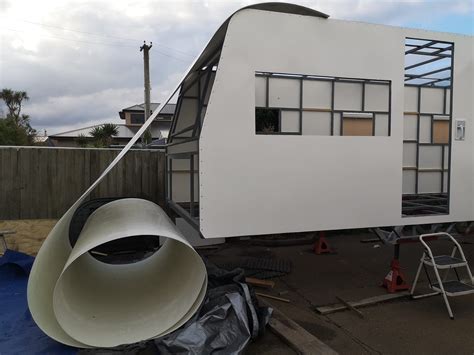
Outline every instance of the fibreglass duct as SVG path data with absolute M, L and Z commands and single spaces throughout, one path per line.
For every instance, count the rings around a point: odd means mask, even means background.
M 206 47 L 186 71 L 175 90 L 161 100 L 162 105 L 150 116 L 124 148 L 98 178 L 67 211 L 53 228 L 44 242 L 36 258 L 29 278 L 27 295 L 29 307 L 33 318 L 39 327 L 51 338 L 68 345 L 80 347 L 109 347 L 138 341 L 167 334 L 178 328 L 196 312 L 206 293 L 207 277 L 203 262 L 159 207 L 151 203 L 135 199 L 123 199 L 103 206 L 90 216 L 74 248 L 69 243 L 69 226 L 76 210 L 92 191 L 118 163 L 143 134 L 178 90 L 186 76 L 206 49 Z M 155 255 L 138 263 L 126 265 L 111 265 L 102 263 L 91 257 L 88 251 L 105 242 L 130 236 L 143 235 L 146 233 L 168 238 L 167 242 Z M 101 218 L 114 221 L 108 225 Z
M 75 245 L 72 249 L 66 234 L 68 229 L 61 228 L 64 224 L 58 224 L 48 236 L 35 261 L 28 284 L 28 304 L 34 320 L 45 333 L 56 340 L 69 345 L 80 347 L 109 347 L 136 342 L 168 334 L 182 325 L 196 312 L 204 297 L 207 285 L 207 275 L 203 261 L 160 207 L 151 202 L 139 199 L 121 199 L 106 204 L 95 211 L 88 219 Z M 105 243 L 127 237 L 140 235 L 147 236 L 153 235 L 167 238 L 161 248 L 149 257 L 138 262 L 126 264 L 107 264 L 94 258 L 89 251 Z

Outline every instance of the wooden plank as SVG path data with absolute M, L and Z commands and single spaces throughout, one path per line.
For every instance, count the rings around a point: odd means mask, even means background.
M 290 300 L 288 299 L 275 296 L 267 294 L 256 292 L 257 297 L 258 296 L 267 298 L 283 302 L 288 303 L 290 303 Z
M 260 299 L 258 300 L 262 303 L 273 308 L 272 316 L 269 321 L 269 329 L 278 336 L 299 354 L 312 354 L 335 355 L 338 353 L 312 334 L 307 331 L 302 327 L 279 310 L 275 306 L 271 305 Z
M 19 171 L 20 175 L 19 175 L 21 183 L 20 192 L 20 219 L 28 219 L 32 218 L 31 207 L 31 196 L 30 194 L 34 192 L 31 188 L 33 182 L 29 180 L 33 178 L 30 169 L 31 160 L 31 156 L 35 153 L 25 149 L 19 149 L 18 162 Z
M 154 198 L 159 205 L 163 207 L 166 205 L 165 188 L 165 183 L 166 179 L 165 174 L 166 174 L 165 167 L 165 154 L 156 152 L 154 155 L 152 171 L 155 180 L 154 187 Z
M 148 151 L 144 151 L 146 152 L 141 152 L 140 156 L 141 160 L 140 163 L 141 167 L 140 171 L 141 179 L 141 185 L 142 187 L 141 196 L 146 199 L 153 200 L 153 195 L 152 197 L 151 193 L 150 186 L 151 188 L 150 179 L 153 174 L 150 168 L 152 165 L 151 159 L 152 154 Z
M 245 282 L 253 286 L 267 288 L 272 288 L 275 286 L 275 282 L 274 281 L 258 279 L 259 278 L 247 277 L 245 278 Z
M 48 194 L 47 182 L 48 178 L 47 171 L 47 164 L 44 162 L 47 162 L 48 150 L 38 149 L 38 162 L 37 160 L 38 167 L 37 174 L 38 188 L 36 194 L 36 198 L 35 209 L 33 215 L 34 218 L 44 219 L 48 218 L 48 212 L 47 203 L 48 199 L 47 192 Z
M 47 214 L 48 218 L 54 218 L 60 214 L 57 208 L 56 198 L 58 191 L 58 186 L 57 179 L 58 181 L 57 164 L 57 149 L 53 149 L 48 152 L 48 158 L 45 163 L 47 164 L 47 200 L 46 204 L 47 208 Z
M 353 302 L 348 302 L 351 306 L 356 307 L 362 307 L 393 300 L 405 298 L 409 297 L 409 291 L 403 291 L 403 292 L 387 294 L 380 295 Z M 333 305 L 316 307 L 315 309 L 318 313 L 323 314 L 328 314 L 347 309 L 346 305 L 338 303 Z
M 348 308 L 356 313 L 360 318 L 364 318 L 364 316 L 362 312 L 357 309 L 348 302 L 341 298 L 337 296 L 336 297 L 337 299 Z
M 303 108 L 302 111 L 305 112 L 305 111 L 308 112 L 331 112 L 331 109 L 329 108 Z

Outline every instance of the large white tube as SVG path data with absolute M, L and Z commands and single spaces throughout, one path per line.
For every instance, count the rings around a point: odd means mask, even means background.
M 136 342 L 167 334 L 185 323 L 199 307 L 205 295 L 207 284 L 207 274 L 203 261 L 160 207 L 151 202 L 139 199 L 120 199 L 100 207 L 89 217 L 74 247 L 70 246 L 67 232 L 71 216 L 65 215 L 69 221 L 54 228 L 43 245 L 35 261 L 28 284 L 28 301 L 31 313 L 38 326 L 49 336 L 65 344 L 81 347 L 109 347 Z M 151 256 L 138 262 L 126 264 L 106 264 L 94 258 L 89 251 L 105 243 L 132 236 L 154 236 L 167 238 L 162 247 Z

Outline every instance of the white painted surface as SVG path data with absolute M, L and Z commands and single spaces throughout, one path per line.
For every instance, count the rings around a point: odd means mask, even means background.
M 331 109 L 331 83 L 327 81 L 305 80 L 303 84 L 303 108 L 320 108 Z
M 331 129 L 331 114 L 328 112 L 318 112 L 304 111 L 302 118 L 302 135 L 330 135 Z
M 456 42 L 454 82 L 455 102 L 453 119 L 463 116 L 472 121 L 473 44 L 472 37 L 352 22 L 254 10 L 243 10 L 235 15 L 230 22 L 200 141 L 201 159 L 200 180 L 201 184 L 200 229 L 206 238 L 388 225 L 429 223 L 473 219 L 473 127 L 469 125 L 465 142 L 453 142 L 450 214 L 445 216 L 415 217 L 401 218 L 403 136 L 416 139 L 412 125 L 405 129 L 403 111 L 417 111 L 412 95 L 408 95 L 405 103 L 404 72 L 404 44 L 405 36 L 452 41 Z M 299 136 L 255 136 L 255 71 L 285 72 L 289 73 L 392 80 L 392 122 L 391 137 L 348 137 L 307 135 Z M 336 92 L 346 92 L 344 102 L 338 100 L 335 107 L 350 110 L 360 109 L 361 95 L 354 85 L 338 85 Z M 295 98 L 286 99 L 282 95 L 284 89 L 280 86 L 281 91 L 270 93 L 271 101 L 296 106 Z M 431 106 L 430 93 L 424 98 L 427 109 Z M 339 135 L 338 121 L 336 117 L 334 134 Z M 229 110 L 230 101 L 240 103 Z
M 288 111 L 282 110 L 281 113 L 281 126 L 280 128 L 281 132 L 292 133 L 299 132 L 300 130 L 300 113 L 297 111 Z
M 65 344 L 81 347 L 110 347 L 138 342 L 167 334 L 183 325 L 196 312 L 204 297 L 207 286 L 207 273 L 202 260 L 160 207 L 151 202 L 138 199 L 120 199 L 102 206 L 92 213 L 83 228 L 73 249 L 69 244 L 67 229 L 53 228 L 37 256 L 28 284 L 28 304 L 34 320 L 47 335 Z M 151 256 L 139 262 L 116 265 L 100 262 L 90 255 L 89 251 L 105 243 L 127 237 L 141 235 L 153 235 L 168 238 L 164 245 Z M 40 297 L 46 291 L 49 298 Z

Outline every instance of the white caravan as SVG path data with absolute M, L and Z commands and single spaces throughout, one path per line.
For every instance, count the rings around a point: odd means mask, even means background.
M 249 6 L 234 13 L 217 31 L 178 87 L 177 109 L 172 124 L 167 151 L 167 198 L 170 207 L 207 238 L 447 222 L 474 220 L 474 149 L 473 36 L 462 35 L 331 19 L 319 12 L 291 4 L 272 3 Z

